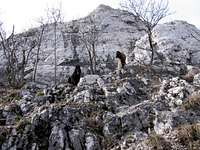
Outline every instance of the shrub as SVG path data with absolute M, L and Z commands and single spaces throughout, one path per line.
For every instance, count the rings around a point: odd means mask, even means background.
M 151 133 L 153 134 L 150 134 L 149 138 L 147 140 L 147 145 L 148 145 L 154 150 L 171 150 L 172 148 L 171 149 L 171 144 L 168 142 L 161 136 L 155 133 Z
M 200 106 L 200 94 L 192 94 L 192 95 L 188 97 L 188 99 L 183 106 L 184 109 L 187 110 L 195 110 L 193 111 L 199 110 Z
M 8 102 L 9 101 L 16 100 L 20 100 L 20 91 L 15 89 L 5 89 L 7 90 L 3 89 L 5 90 L 0 89 L 0 94 L 1 92 L 0 96 L 4 102 L 5 101 Z
M 44 95 L 43 91 L 38 91 L 36 94 L 36 96 L 44 96 Z
M 187 147 L 187 149 L 192 150 L 198 150 L 200 146 L 200 124 L 192 124 L 190 125 L 183 125 L 179 127 L 175 130 L 177 130 L 177 136 L 179 143 Z
M 30 120 L 26 119 L 23 119 L 19 120 L 16 126 L 17 133 L 23 133 L 25 129 L 25 128 L 27 125 L 31 125 L 31 124 Z
M 6 128 L 2 127 L 0 127 L 0 147 L 1 149 L 1 145 L 6 141 L 6 138 L 8 134 L 8 130 Z

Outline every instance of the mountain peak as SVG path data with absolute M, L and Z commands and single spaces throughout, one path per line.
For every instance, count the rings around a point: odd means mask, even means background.
M 113 9 L 113 8 L 109 6 L 104 4 L 100 4 L 96 9 Z
M 98 12 L 103 12 L 113 10 L 113 8 L 109 6 L 104 4 L 100 4 L 93 12 L 97 13 Z

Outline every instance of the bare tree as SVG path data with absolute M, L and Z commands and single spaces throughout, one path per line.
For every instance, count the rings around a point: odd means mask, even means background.
M 99 43 L 99 38 L 102 32 L 101 32 L 102 30 L 99 22 L 98 24 L 97 21 L 93 18 L 95 17 L 89 17 L 88 24 L 80 29 L 80 37 L 85 49 L 86 49 L 88 54 L 89 58 L 91 73 L 94 74 L 96 73 L 97 58 L 96 54 L 96 50 L 97 46 Z
M 170 14 L 168 6 L 169 6 L 168 0 L 123 0 L 121 4 L 121 7 L 129 13 L 129 15 L 133 15 L 136 19 L 136 22 L 138 18 L 138 20 L 141 20 L 145 28 L 145 32 L 147 33 L 148 37 L 149 44 L 151 53 L 151 59 L 150 64 L 153 64 L 155 52 L 153 41 L 153 39 L 152 32 L 155 27 L 161 20 Z
M 72 49 L 74 54 L 73 53 L 73 58 L 77 60 L 78 59 L 80 59 L 78 57 L 77 50 L 76 50 L 79 44 L 80 44 L 79 31 L 79 27 L 74 20 L 73 22 L 72 20 L 72 23 L 69 28 L 70 28 L 70 31 L 68 32 L 70 36 L 70 40 L 71 46 Z
M 37 43 L 35 39 L 33 38 L 29 38 L 27 34 L 26 36 L 26 33 L 15 35 L 14 32 L 14 25 L 12 31 L 12 32 L 8 38 L 6 38 L 5 34 L 6 32 L 1 29 L 0 34 L 1 42 L 1 46 L 3 50 L 3 54 L 6 60 L 6 72 L 7 78 L 9 85 L 15 88 L 17 88 L 21 87 L 24 83 L 24 78 L 26 74 L 26 72 L 25 70 L 27 66 L 30 56 L 30 55 L 32 51 L 35 47 Z
M 196 31 L 198 30 L 191 29 L 191 36 L 196 40 L 200 42 L 200 32 Z
M 37 48 L 36 57 L 34 65 L 33 78 L 34 83 L 36 80 L 37 69 L 39 61 L 40 52 L 41 48 L 41 44 L 43 40 L 43 37 L 45 29 L 47 25 L 47 24 L 44 20 L 43 18 L 40 18 L 38 22 L 39 22 L 40 26 L 38 30 L 39 30 L 39 32 L 37 36 Z
M 64 24 L 63 22 L 62 31 L 61 30 L 64 44 L 64 48 L 67 48 L 69 45 L 73 53 L 73 60 L 76 60 L 74 61 L 79 62 L 79 57 L 77 52 L 77 48 L 81 43 L 79 31 L 80 28 L 77 22 L 77 20 L 71 20 L 73 21 L 69 24 Z
M 52 9 L 48 9 L 47 13 L 50 23 L 53 24 L 54 30 L 54 83 L 56 86 L 57 82 L 57 41 L 58 43 L 57 38 L 58 27 L 59 23 L 61 23 L 63 19 L 62 16 L 61 8 L 50 8 Z

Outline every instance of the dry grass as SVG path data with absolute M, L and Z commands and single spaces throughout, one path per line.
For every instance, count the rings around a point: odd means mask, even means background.
M 200 110 L 200 94 L 193 94 L 187 98 L 189 99 L 184 103 L 183 108 L 185 110 L 192 110 L 197 111 L 195 110 Z
M 199 150 L 200 146 L 200 124 L 193 124 L 191 125 L 183 125 L 177 128 L 176 131 L 177 129 L 177 134 L 178 142 L 186 147 L 187 147 L 188 150 Z
M 148 145 L 150 146 L 152 150 L 171 150 L 172 148 L 171 149 L 171 144 L 168 142 L 161 136 L 155 133 L 152 133 L 147 140 L 147 145 Z
M 0 145 L 2 145 L 6 140 L 7 135 L 9 134 L 9 130 L 8 129 L 4 127 L 0 127 Z
M 30 120 L 25 118 L 21 119 L 16 123 L 16 129 L 18 133 L 23 133 L 25 129 L 26 126 L 31 124 Z
M 19 100 L 20 98 L 20 90 L 14 89 L 0 89 L 0 102 L 6 102 L 14 100 Z

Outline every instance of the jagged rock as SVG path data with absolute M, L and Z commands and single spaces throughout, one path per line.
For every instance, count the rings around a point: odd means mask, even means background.
M 86 140 L 85 144 L 86 150 L 100 150 L 101 148 L 97 138 L 94 134 L 90 133 L 86 133 L 85 138 L 85 142 Z
M 122 143 L 120 143 L 121 150 L 122 149 L 128 149 L 126 150 L 136 149 L 139 143 L 147 139 L 148 135 L 149 134 L 144 133 L 139 131 L 140 132 L 135 132 L 131 134 L 132 133 L 130 133 L 124 137 Z
M 38 144 L 38 148 L 41 149 L 47 149 L 48 147 L 48 140 L 50 136 L 51 132 L 50 122 L 48 120 L 49 115 L 49 111 L 45 110 L 43 110 L 40 115 L 36 114 L 37 115 L 33 116 L 32 121 L 32 128 L 34 135 L 34 136 L 36 139 L 36 143 Z
M 200 73 L 199 73 L 195 75 L 193 81 L 193 85 L 197 87 L 200 87 Z
M 70 149 L 69 146 L 68 140 L 69 140 L 66 132 L 64 128 L 64 125 L 63 127 L 58 125 L 56 125 L 52 128 L 51 133 L 49 139 L 49 143 L 48 150 L 57 150 Z
M 34 90 L 35 91 L 39 89 L 45 89 L 47 86 L 47 84 L 40 82 L 29 82 L 27 83 L 22 87 L 27 90 L 32 91 Z
M 8 136 L 8 140 L 5 141 L 1 146 L 2 150 L 6 150 L 9 149 L 13 150 L 17 149 L 16 143 L 15 142 L 15 138 L 13 138 L 17 136 L 16 129 L 12 129 L 9 138 Z
M 134 105 L 128 108 L 127 110 L 120 112 L 117 113 L 117 116 L 120 117 L 121 123 L 121 127 L 123 132 L 134 131 L 143 131 L 147 133 L 148 133 L 148 130 L 153 128 L 153 121 L 155 117 L 155 113 L 152 106 L 152 103 L 148 101 L 145 101 L 137 105 Z
M 94 99 L 93 93 L 89 90 L 85 90 L 78 93 L 78 94 L 74 96 L 74 101 L 88 102 L 89 102 Z
M 169 111 L 155 111 L 156 117 L 155 115 L 154 125 L 154 129 L 157 134 L 166 134 L 170 132 L 172 130 L 173 126 L 173 113 Z
M 17 119 L 18 120 L 21 116 L 22 118 L 22 111 L 20 107 L 16 103 L 12 103 L 8 105 L 4 107 L 4 108 L 1 112 L 1 118 L 0 118 L 2 125 L 14 125 Z
M 194 76 L 200 72 L 200 69 L 197 67 L 192 66 L 188 66 L 188 70 L 187 74 L 186 74 L 182 76 L 181 77 L 188 82 L 193 82 Z
M 41 106 L 48 103 L 49 101 L 49 96 L 36 96 L 33 101 L 33 103 L 37 103 L 37 106 Z
M 81 78 L 79 83 L 78 86 L 88 85 L 92 85 L 98 82 L 96 81 L 101 77 L 98 75 L 88 75 L 84 76 L 83 78 Z
M 84 150 L 84 144 L 85 140 L 84 138 L 85 134 L 83 130 L 79 129 L 81 130 L 77 129 L 73 129 L 67 134 L 69 134 L 69 138 L 70 138 L 71 145 L 73 148 L 74 149 L 80 150 Z
M 24 100 L 26 99 L 21 99 L 18 103 L 20 107 L 23 114 L 27 114 L 29 112 L 34 109 L 34 104 L 29 101 Z
M 6 117 L 3 113 L 4 111 L 1 107 L 0 112 L 0 125 L 2 126 L 6 125 Z
M 121 94 L 125 94 L 132 95 L 136 93 L 135 88 L 134 90 L 134 86 L 133 88 L 132 86 L 129 82 L 125 82 L 125 84 L 124 82 L 122 87 L 118 87 L 117 90 L 118 93 Z
M 194 26 L 184 21 L 172 21 L 172 22 L 161 24 L 156 27 L 153 31 L 153 37 L 155 45 L 154 50 L 158 51 L 157 52 L 154 63 L 157 64 L 159 67 L 169 71 L 175 72 L 176 71 L 180 72 L 181 71 L 180 67 L 182 63 L 183 64 L 192 63 L 193 65 L 198 64 L 200 60 L 198 51 L 200 46 L 197 40 L 192 36 L 191 37 L 191 33 L 199 33 L 200 31 Z M 147 50 L 150 49 L 148 42 L 148 36 L 146 35 L 136 42 L 136 47 L 133 52 L 134 54 L 134 60 L 148 64 L 150 61 L 151 51 Z M 199 36 L 195 34 L 197 37 Z
M 187 97 L 194 92 L 195 88 L 184 80 L 181 79 L 177 77 L 176 78 L 172 78 L 168 80 L 164 80 L 161 85 L 160 91 L 158 93 L 160 94 L 155 96 L 158 97 L 156 98 L 161 97 L 167 101 L 171 107 L 175 107 L 182 104 L 184 100 L 186 100 Z
M 7 135 L 6 141 L 1 145 L 1 149 L 4 150 L 11 149 L 15 150 L 16 149 L 31 149 L 33 146 L 32 141 L 34 138 L 32 136 L 31 127 L 30 123 L 28 123 L 25 121 L 20 121 L 16 128 L 12 127 L 6 129 Z
M 33 98 L 33 96 L 30 91 L 26 90 L 22 90 L 21 93 L 22 100 L 23 99 L 26 101 L 31 101 Z
M 105 124 L 103 128 L 103 132 L 105 136 L 116 136 L 121 134 L 121 125 L 120 118 L 114 114 L 110 113 L 107 113 L 104 117 L 104 124 Z

